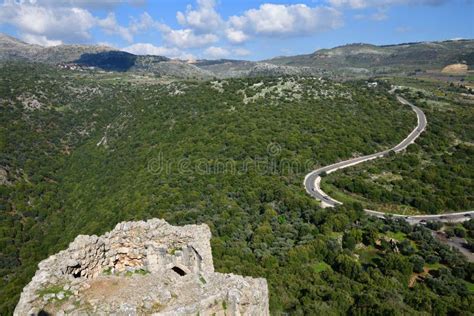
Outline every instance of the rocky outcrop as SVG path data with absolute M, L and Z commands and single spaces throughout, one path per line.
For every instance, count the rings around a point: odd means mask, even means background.
M 146 222 L 124 222 L 117 225 L 114 230 L 102 236 L 79 236 L 64 250 L 41 262 L 38 270 L 30 283 L 24 288 L 14 314 L 19 315 L 55 314 L 80 315 L 132 315 L 143 314 L 168 315 L 268 315 L 268 292 L 266 280 L 214 272 L 210 240 L 211 234 L 208 225 L 189 225 L 181 227 L 170 226 L 165 220 L 154 219 Z

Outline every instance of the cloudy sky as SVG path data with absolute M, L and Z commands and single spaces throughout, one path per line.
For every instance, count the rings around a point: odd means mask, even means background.
M 363 42 L 377 44 L 440 40 L 459 38 L 474 38 L 474 0 L 312 0 L 304 1 L 204 0 L 0 0 L 0 31 L 28 42 L 45 46 L 76 43 L 109 45 L 137 54 L 153 54 L 186 59 L 191 58 L 232 58 L 258 60 L 281 55 L 292 55 L 312 52 L 317 49 L 328 48 L 343 44 Z

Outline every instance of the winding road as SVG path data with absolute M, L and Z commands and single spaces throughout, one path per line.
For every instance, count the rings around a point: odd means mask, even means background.
M 425 115 L 422 110 L 409 102 L 400 96 L 396 96 L 397 100 L 402 104 L 410 106 L 417 116 L 418 122 L 417 126 L 413 130 L 405 139 L 393 148 L 380 152 L 343 161 L 317 169 L 307 174 L 304 180 L 304 185 L 308 194 L 321 201 L 321 207 L 334 207 L 343 204 L 329 196 L 321 189 L 320 184 L 323 175 L 367 161 L 383 157 L 393 151 L 396 153 L 405 149 L 417 139 L 425 129 L 427 125 L 427 120 Z M 429 221 L 455 222 L 459 222 L 467 220 L 474 216 L 474 211 L 468 211 L 466 212 L 452 213 L 436 215 L 417 215 L 411 216 L 396 214 L 389 214 L 393 217 L 402 217 L 412 224 Z M 383 218 L 388 214 L 370 210 L 364 210 L 370 215 Z

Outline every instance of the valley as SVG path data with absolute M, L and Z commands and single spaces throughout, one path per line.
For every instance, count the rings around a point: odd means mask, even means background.
M 104 73 L 73 71 L 43 64 L 2 63 L 1 105 L 2 115 L 2 167 L 4 178 L 1 194 L 3 208 L 1 215 L 1 309 L 7 313 L 11 311 L 23 286 L 29 281 L 38 261 L 63 248 L 79 234 L 102 234 L 121 221 L 162 218 L 175 225 L 206 223 L 211 228 L 214 263 L 217 271 L 266 278 L 269 284 L 271 312 L 308 313 L 316 310 L 322 313 L 350 312 L 385 309 L 412 312 L 420 310 L 415 300 L 429 292 L 431 302 L 443 310 L 469 309 L 472 305 L 466 296 L 469 266 L 462 255 L 435 241 L 425 227 L 410 227 L 403 220 L 370 218 L 363 214 L 361 203 L 347 203 L 333 210 L 319 208 L 319 203 L 305 192 L 301 184 L 305 174 L 319 167 L 352 157 L 388 150 L 409 134 L 417 120 L 411 109 L 402 105 L 389 93 L 390 83 L 381 81 L 377 88 L 368 87 L 365 80 L 340 83 L 327 78 L 285 76 L 216 80 L 212 81 L 167 79 L 124 72 Z M 453 290 L 444 293 L 433 283 L 411 292 L 405 285 L 422 258 L 422 266 L 434 260 L 440 264 L 440 271 L 456 269 L 465 273 L 452 275 L 441 272 L 429 282 L 441 282 Z M 401 298 L 384 307 L 375 301 L 367 307 L 367 295 L 381 298 L 397 295 Z M 398 252 L 392 252 L 386 244 L 393 234 L 402 235 Z
M 452 314 L 473 313 L 473 264 L 449 242 L 471 253 L 474 243 L 474 220 L 464 215 L 474 207 L 473 136 L 472 39 L 387 45 L 351 44 L 308 54 L 255 61 L 224 59 L 183 60 L 151 55 L 136 55 L 106 46 L 66 45 L 43 47 L 0 35 L 0 314 L 12 314 L 24 286 L 33 278 L 39 262 L 65 248 L 79 235 L 103 235 L 121 222 L 163 219 L 173 225 L 205 224 L 210 228 L 213 266 L 219 272 L 267 279 L 271 315 L 402 314 Z M 450 223 L 452 212 L 461 212 L 462 223 Z M 337 171 L 333 167 L 351 166 Z M 170 244 L 170 256 L 176 255 Z

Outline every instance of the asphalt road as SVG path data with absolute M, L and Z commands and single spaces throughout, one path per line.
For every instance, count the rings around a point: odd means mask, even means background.
M 416 140 L 425 129 L 427 125 L 427 120 L 425 115 L 422 110 L 401 97 L 397 96 L 398 101 L 403 104 L 410 106 L 412 110 L 416 113 L 418 121 L 417 125 L 405 139 L 393 148 L 380 152 L 343 161 L 315 170 L 305 176 L 304 185 L 307 192 L 316 199 L 320 200 L 323 207 L 333 207 L 342 203 L 330 197 L 320 188 L 321 174 L 325 173 L 328 174 L 337 170 L 345 168 L 367 161 L 382 157 L 388 154 L 392 151 L 399 152 L 405 149 Z M 452 222 L 468 220 L 472 216 L 474 216 L 474 211 L 437 215 L 429 215 L 409 216 L 397 214 L 390 214 L 395 217 L 402 217 L 412 224 L 416 223 L 435 220 L 437 221 Z M 386 214 L 370 210 L 364 210 L 370 215 L 381 217 L 387 216 Z

